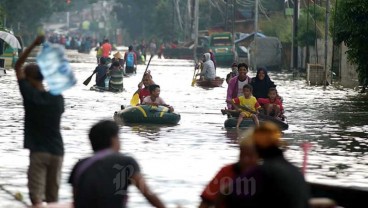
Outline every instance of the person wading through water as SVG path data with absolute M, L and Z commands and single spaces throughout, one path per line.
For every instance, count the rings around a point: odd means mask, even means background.
M 44 200 L 48 202 L 58 202 L 58 195 L 64 151 L 64 147 L 60 129 L 61 116 L 64 111 L 64 100 L 62 95 L 53 95 L 46 90 L 42 83 L 43 77 L 37 64 L 29 64 L 24 67 L 22 67 L 29 54 L 36 46 L 41 44 L 44 40 L 44 36 L 39 36 L 34 41 L 22 54 L 15 65 L 15 69 L 20 91 L 23 98 L 23 103 L 25 112 L 24 127 L 24 147 L 30 150 L 30 163 L 27 174 L 29 194 L 31 201 L 34 206 L 40 206 Z

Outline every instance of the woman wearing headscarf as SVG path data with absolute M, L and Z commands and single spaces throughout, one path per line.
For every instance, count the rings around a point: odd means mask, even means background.
M 284 158 L 282 147 L 283 143 L 281 140 L 281 132 L 276 124 L 266 122 L 255 128 L 252 137 L 252 142 L 259 157 L 262 161 L 261 164 L 234 180 L 226 189 L 222 194 L 220 201 L 225 202 L 227 208 L 249 207 L 266 208 L 272 207 L 293 208 L 305 208 L 309 207 L 308 202 L 310 195 L 308 186 L 300 170 Z
M 257 98 L 268 98 L 268 92 L 270 88 L 276 88 L 276 86 L 273 81 L 272 82 L 270 78 L 268 75 L 267 71 L 265 67 L 259 67 L 257 71 L 256 77 L 252 78 L 252 80 L 251 84 L 253 87 L 253 96 Z

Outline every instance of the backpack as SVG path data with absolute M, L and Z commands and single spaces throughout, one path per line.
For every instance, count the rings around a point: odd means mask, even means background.
M 129 52 L 127 55 L 126 66 L 131 67 L 135 66 L 134 65 L 134 53 L 133 52 Z

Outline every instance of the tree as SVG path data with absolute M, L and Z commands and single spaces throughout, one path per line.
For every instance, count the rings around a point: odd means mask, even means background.
M 368 52 L 368 14 L 368 1 L 356 0 L 338 0 L 337 5 L 339 6 L 333 9 L 333 12 L 336 12 L 336 15 L 332 15 L 333 21 L 332 32 L 331 32 L 334 36 L 334 43 L 339 44 L 344 42 L 348 48 L 347 55 L 350 62 L 357 65 L 357 70 L 359 77 L 360 82 L 367 84 L 368 76 Z
M 70 10 L 70 11 L 77 10 L 83 8 L 88 4 L 97 2 L 97 0 L 71 0 L 69 4 L 68 4 L 67 0 L 6 0 L 1 0 L 0 18 L 2 18 L 1 12 L 6 15 L 6 23 L 5 27 L 12 28 L 17 34 L 22 36 L 25 43 L 30 43 L 31 40 L 36 36 L 38 28 L 40 27 L 43 20 L 51 16 L 55 12 Z

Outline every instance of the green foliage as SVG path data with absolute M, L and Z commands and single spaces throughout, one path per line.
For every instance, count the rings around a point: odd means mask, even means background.
M 267 11 L 282 11 L 284 9 L 284 5 L 285 1 L 283 0 L 260 0 L 260 1 L 264 7 Z
M 0 17 L 1 21 L 3 19 L 2 14 L 6 14 L 6 27 L 11 28 L 19 35 L 22 35 L 25 42 L 28 43 L 35 38 L 38 29 L 41 25 L 42 21 L 48 18 L 55 12 L 79 10 L 86 7 L 86 5 L 97 2 L 97 0 L 71 0 L 71 3 L 68 5 L 66 0 L 1 0 Z
M 341 43 L 343 42 L 347 45 L 348 49 L 347 53 L 349 61 L 357 65 L 357 71 L 361 82 L 368 78 L 368 57 L 367 53 L 368 49 L 368 14 L 368 1 L 356 0 L 339 0 L 337 4 L 338 6 L 332 11 L 336 12 L 336 15 L 332 15 L 333 19 L 334 26 L 334 30 L 331 32 L 335 35 L 334 39 L 336 43 Z
M 120 20 L 121 26 L 123 28 L 129 33 L 131 39 L 136 38 L 151 36 L 152 34 L 151 28 L 160 24 L 161 22 L 153 19 L 155 12 L 156 5 L 160 5 L 164 3 L 168 4 L 169 0 L 148 0 L 150 1 L 142 0 L 117 0 L 115 1 L 120 4 L 114 7 L 114 11 L 117 15 L 117 19 Z M 170 14 L 170 10 L 166 13 Z M 166 19 L 170 18 L 166 15 Z
M 322 28 L 318 25 L 323 25 L 324 23 L 325 13 L 326 9 L 317 5 L 315 6 L 317 7 L 311 6 L 310 6 L 309 10 L 308 8 L 301 10 L 301 12 L 298 23 L 299 27 L 298 31 L 298 35 L 297 39 L 300 46 L 311 46 L 315 44 L 315 40 L 322 37 L 324 33 L 320 30 L 318 30 L 318 28 Z M 316 29 L 315 24 L 317 24 L 317 32 L 315 29 Z
M 277 15 L 273 15 L 271 19 L 269 20 L 265 20 L 261 23 L 260 27 L 261 31 L 262 32 L 267 36 L 271 36 L 279 38 L 281 42 L 287 43 L 291 43 L 292 39 L 292 23 L 290 18 L 286 18 L 283 14 L 279 14 Z

